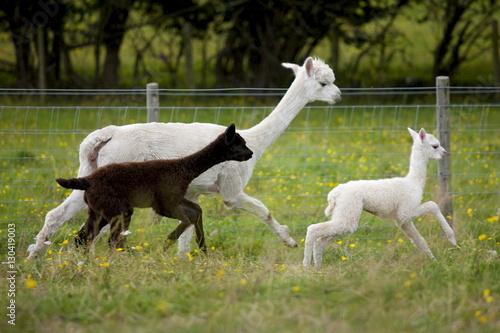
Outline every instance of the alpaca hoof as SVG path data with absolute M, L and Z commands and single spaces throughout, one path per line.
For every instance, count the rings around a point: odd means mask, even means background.
M 298 245 L 294 239 L 290 237 L 290 231 L 288 227 L 289 226 L 281 226 L 281 230 L 280 237 L 282 241 L 285 245 L 286 246 L 291 248 L 298 247 Z
M 189 252 L 190 254 L 190 248 L 181 249 L 179 248 L 177 252 L 177 256 L 181 258 L 188 255 Z M 165 249 L 171 246 L 168 246 L 168 247 L 164 246 L 164 250 Z
M 163 247 L 164 251 L 168 250 L 168 248 L 169 248 L 173 245 L 175 241 L 170 239 L 166 239 L 165 242 L 164 246 Z
M 498 254 L 496 250 L 486 250 L 486 253 L 492 256 L 493 257 L 498 257 Z
M 36 245 L 38 244 L 30 244 L 27 250 L 28 253 L 29 251 L 29 254 L 27 258 L 27 260 L 32 260 L 37 258 L 38 256 L 38 252 L 43 249 L 43 246 L 44 245 L 49 245 L 52 243 L 49 241 L 45 241 L 42 245 L 38 246 Z
M 31 244 L 28 248 L 28 252 L 30 253 L 26 259 L 27 260 L 31 260 L 36 259 L 38 255 L 38 251 L 35 250 L 35 244 Z

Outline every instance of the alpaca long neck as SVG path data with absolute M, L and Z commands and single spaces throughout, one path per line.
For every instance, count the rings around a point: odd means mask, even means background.
M 307 103 L 307 99 L 305 95 L 304 80 L 297 77 L 292 84 L 274 110 L 263 120 L 258 124 L 249 129 L 240 132 L 244 137 L 249 139 L 248 142 L 253 144 L 251 148 L 258 159 L 263 153 L 286 129 L 301 110 Z
M 425 185 L 427 173 L 427 166 L 429 159 L 416 149 L 414 148 L 412 151 L 410 159 L 410 165 L 409 172 L 407 178 L 411 179 L 418 184 L 423 188 Z
M 198 151 L 181 159 L 186 165 L 185 172 L 189 172 L 190 177 L 193 179 L 195 178 L 215 165 L 227 160 L 227 154 L 224 145 L 221 140 L 217 139 L 208 145 L 204 148 Z

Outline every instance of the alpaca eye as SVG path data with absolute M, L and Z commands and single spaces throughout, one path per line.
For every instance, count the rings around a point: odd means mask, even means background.
M 433 145 L 432 148 L 435 149 L 439 148 L 439 145 Z
M 320 82 L 320 85 L 323 87 L 325 87 L 327 84 L 328 83 Z

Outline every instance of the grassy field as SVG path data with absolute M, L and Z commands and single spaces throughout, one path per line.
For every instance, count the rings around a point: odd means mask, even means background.
M 499 207 L 500 108 L 496 107 L 465 106 L 453 108 L 452 158 L 455 223 L 460 250 L 451 250 L 434 217 L 423 217 L 415 223 L 437 258 L 433 263 L 425 258 L 392 223 L 364 214 L 360 223 L 362 227 L 353 235 L 336 240 L 325 250 L 324 267 L 319 270 L 301 268 L 305 230 L 309 224 L 322 221 L 326 195 L 333 186 L 351 179 L 405 175 L 407 171 L 411 140 L 405 127 L 435 131 L 434 108 L 386 106 L 311 107 L 303 110 L 277 142 L 271 146 L 258 164 L 245 192 L 263 201 L 282 224 L 289 225 L 300 247 L 292 249 L 284 247 L 261 222 L 245 213 L 228 211 L 218 196 L 203 196 L 200 202 L 204 212 L 209 250 L 205 255 L 194 249 L 187 257 L 177 257 L 175 248 L 162 252 L 162 241 L 175 224 L 172 220 L 153 221 L 148 210 L 138 210 L 134 216 L 126 251 L 110 251 L 102 240 L 93 254 L 85 255 L 73 247 L 73 236 L 85 216 L 83 212 L 59 230 L 39 260 L 26 263 L 26 248 L 41 227 L 46 213 L 67 196 L 68 192 L 57 187 L 53 178 L 76 175 L 78 145 L 89 131 L 112 123 L 121 124 L 145 121 L 145 114 L 142 108 L 4 107 L 0 113 L 1 169 L 0 237 L 2 262 L 8 260 L 9 225 L 15 225 L 15 297 L 8 296 L 10 285 L 2 282 L 0 292 L 3 311 L 0 327 L 1 332 L 330 332 L 497 332 L 500 328 L 500 260 L 491 252 L 500 250 L 500 230 L 496 211 Z M 225 108 L 162 109 L 162 121 L 202 121 L 226 124 L 235 121 L 240 129 L 252 126 L 269 113 L 273 107 Z M 436 162 L 431 160 L 424 200 L 435 199 Z M 8 325 L 7 308 L 10 299 L 15 299 L 16 326 Z

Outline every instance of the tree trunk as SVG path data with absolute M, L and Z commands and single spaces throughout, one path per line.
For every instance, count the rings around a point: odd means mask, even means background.
M 5 15 L 9 25 L 10 35 L 15 51 L 16 65 L 16 69 L 18 80 L 17 84 L 21 87 L 32 88 L 35 84 L 35 76 L 32 65 L 30 61 L 32 57 L 31 42 L 36 34 L 36 28 L 32 22 L 26 19 L 31 16 L 28 7 L 22 6 L 20 2 L 9 1 L 4 8 Z
M 330 64 L 334 71 L 338 70 L 339 67 L 338 67 L 340 59 L 340 32 L 337 26 L 333 26 L 332 30 L 330 32 L 331 52 L 330 61 L 329 59 Z
M 445 13 L 443 29 L 444 28 L 442 36 L 434 52 L 434 71 L 433 76 L 437 77 L 443 75 L 449 76 L 457 68 L 461 61 L 458 52 L 454 52 L 460 47 L 461 41 L 454 41 L 453 39 L 458 28 L 458 25 L 466 10 L 469 4 L 465 4 L 455 3 L 454 0 L 448 0 Z
M 120 62 L 119 53 L 121 45 L 126 29 L 125 25 L 128 18 L 130 9 L 132 4 L 132 0 L 117 0 L 105 2 L 105 6 L 102 13 L 102 18 L 104 22 L 102 34 L 102 41 L 104 44 L 106 49 L 106 53 L 103 67 L 102 78 L 104 87 L 109 88 L 115 88 L 119 86 L 119 76 Z
M 492 20 L 491 24 L 492 28 L 492 53 L 494 72 L 493 70 L 494 76 L 493 80 L 494 82 L 494 86 L 500 86 L 500 66 L 499 43 L 498 20 Z
M 38 89 L 45 90 L 47 87 L 47 73 L 46 50 L 46 29 L 42 26 L 38 26 L 37 42 L 38 60 Z M 41 97 L 43 102 L 45 93 L 43 90 Z
M 193 64 L 193 59 L 192 36 L 192 27 L 190 22 L 186 22 L 183 26 L 182 30 L 183 52 L 184 50 L 185 69 L 186 73 L 185 74 L 186 79 L 188 88 L 192 89 L 196 88 L 195 79 L 194 69 Z

